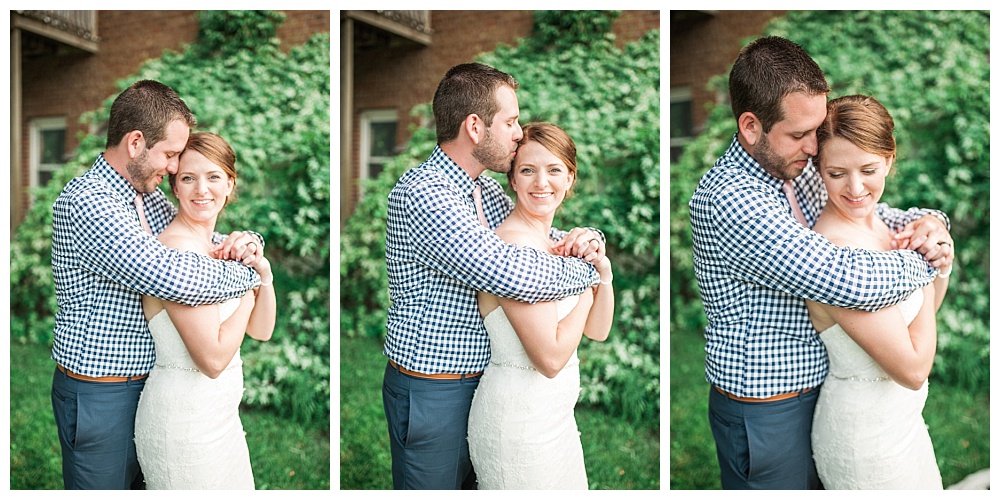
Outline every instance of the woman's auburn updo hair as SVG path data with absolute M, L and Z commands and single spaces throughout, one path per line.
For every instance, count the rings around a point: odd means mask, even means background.
M 235 168 L 236 158 L 235 152 L 231 147 L 221 136 L 207 132 L 191 132 L 181 157 L 189 150 L 197 152 L 222 169 L 234 183 L 233 193 L 226 199 L 224 206 L 235 196 L 235 189 L 237 177 L 237 173 Z M 176 183 L 175 174 L 169 174 L 169 181 L 172 191 Z
M 887 158 L 894 156 L 896 152 L 896 142 L 893 134 L 894 128 L 894 121 L 884 106 L 873 97 L 862 95 L 848 95 L 829 101 L 827 105 L 827 114 L 825 120 L 817 130 L 817 154 L 814 160 L 818 169 L 822 167 L 822 155 L 825 143 L 831 138 L 838 137 L 845 139 L 865 152 Z
M 568 134 L 562 128 L 550 123 L 533 123 L 522 127 L 523 139 L 517 144 L 522 145 L 528 142 L 537 142 L 563 162 L 574 179 L 574 185 L 577 175 L 577 150 L 575 144 Z M 507 174 L 509 184 L 513 180 L 518 159 L 516 155 Z M 572 191 L 572 184 L 566 194 L 568 195 Z

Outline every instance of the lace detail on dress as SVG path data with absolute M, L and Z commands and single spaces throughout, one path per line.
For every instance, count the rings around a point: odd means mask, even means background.
M 812 448 L 818 474 L 825 489 L 942 489 L 942 483 L 928 431 L 921 414 L 927 395 L 927 382 L 916 392 L 896 384 L 837 324 L 820 334 L 828 352 L 830 375 L 824 383 L 815 409 L 812 432 Z M 917 290 L 905 301 L 897 305 L 909 323 L 918 313 L 923 301 L 923 291 Z
M 484 318 L 491 345 L 491 361 L 481 378 L 470 412 L 468 437 L 470 453 L 480 489 L 588 489 L 581 442 L 574 415 L 574 409 L 580 390 L 579 361 L 575 353 L 560 373 L 550 380 L 534 369 L 515 332 L 501 309 L 497 308 Z M 574 296 L 558 301 L 559 318 L 563 317 L 574 308 L 579 298 Z
M 155 363 L 154 366 L 165 369 L 175 369 L 188 371 L 201 373 L 199 368 L 194 367 L 190 367 L 182 366 L 174 364 L 167 364 Z M 242 367 L 242 363 L 237 363 L 231 364 L 224 369 L 224 371 Z
M 244 389 L 241 358 L 238 350 L 226 369 L 215 379 L 208 378 L 197 369 L 176 329 L 165 311 L 160 311 L 148 324 L 156 346 L 156 363 L 147 380 L 140 398 L 135 423 L 135 440 L 137 454 L 148 489 L 255 489 L 246 441 L 238 410 Z M 238 307 L 240 299 L 233 299 L 219 305 L 221 320 L 228 318 Z
M 866 377 L 858 377 L 854 376 L 848 377 L 839 377 L 830 375 L 830 376 L 839 380 L 851 381 L 866 382 L 879 382 L 892 381 L 891 377 L 886 376 L 884 377 L 876 377 L 872 378 Z
M 534 371 L 538 372 L 536 368 L 532 366 L 528 366 L 520 365 L 512 363 L 504 362 L 499 362 L 491 361 L 490 365 L 499 367 L 514 368 L 523 370 Z M 564 368 L 579 366 L 578 361 L 573 363 L 568 363 Z

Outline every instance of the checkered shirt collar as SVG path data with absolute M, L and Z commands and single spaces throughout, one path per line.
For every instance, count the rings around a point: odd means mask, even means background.
M 453 160 L 437 145 L 426 163 L 432 165 L 446 177 L 456 188 L 456 190 L 466 196 L 471 196 L 473 190 L 478 183 L 478 180 L 472 178 Z
M 98 156 L 91 170 L 91 174 L 108 185 L 112 191 L 118 194 L 125 200 L 132 203 L 138 193 L 129 182 L 108 163 L 102 151 Z
M 739 141 L 737 132 L 734 136 L 731 144 L 725 153 L 720 159 L 718 164 L 731 163 L 744 170 L 751 176 L 769 185 L 773 186 L 776 190 L 780 190 L 783 183 L 781 179 L 776 178 L 765 171 L 758 161 L 751 156 L 742 146 Z

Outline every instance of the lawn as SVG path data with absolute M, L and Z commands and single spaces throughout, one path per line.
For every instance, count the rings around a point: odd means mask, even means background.
M 45 490 L 62 489 L 61 456 L 50 396 L 52 376 L 54 367 L 48 346 L 24 345 L 12 342 L 10 347 L 11 375 L 10 398 L 10 490 Z M 330 488 L 330 435 L 328 423 L 311 427 L 295 425 L 271 412 L 242 408 L 241 416 L 248 443 L 257 489 L 276 489 L 322 490 Z
M 386 359 L 381 353 L 381 343 L 375 339 L 342 337 L 340 345 L 341 358 L 340 379 L 341 416 L 340 485 L 343 490 L 375 490 L 392 488 L 391 461 L 386 424 L 381 401 L 381 385 Z M 631 425 L 599 409 L 577 405 L 576 416 L 581 434 L 590 489 L 601 490 L 660 490 L 660 431 L 658 426 L 639 426 Z
M 708 423 L 708 385 L 704 377 L 704 338 L 698 333 L 677 331 L 670 334 L 670 488 L 687 490 L 720 489 L 719 470 L 715 453 L 715 445 Z M 923 415 L 928 426 L 945 487 L 954 484 L 970 474 L 990 466 L 989 393 L 971 393 L 966 390 L 934 383 L 933 374 L 929 386 L 929 394 Z

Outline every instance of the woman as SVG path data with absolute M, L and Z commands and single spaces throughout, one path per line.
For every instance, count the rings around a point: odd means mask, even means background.
M 608 337 L 613 317 L 614 303 L 611 262 L 605 256 L 596 265 L 602 284 L 579 295 L 552 302 L 528 304 L 479 292 L 479 308 L 490 339 L 491 360 L 482 377 L 474 397 L 469 418 L 468 438 L 470 453 L 480 489 L 584 489 L 588 487 L 581 443 L 574 416 L 574 409 L 580 390 L 579 361 L 575 352 L 583 334 L 600 342 Z M 508 177 L 510 185 L 516 195 L 516 205 L 507 219 L 495 231 L 506 242 L 532 247 L 558 255 L 561 251 L 549 236 L 554 214 L 569 191 L 576 176 L 576 148 L 569 136 L 557 126 L 541 123 L 526 126 Z
M 238 410 L 243 391 L 242 363 L 238 351 L 245 334 L 262 341 L 270 340 L 275 321 L 276 302 L 270 263 L 262 257 L 253 266 L 261 276 L 261 285 L 244 296 L 221 304 L 192 307 L 144 296 L 143 307 L 155 343 L 156 359 L 140 398 L 135 424 L 135 440 L 138 457 L 148 489 L 254 489 L 254 483 L 247 446 Z M 216 134 L 192 133 L 179 160 L 178 172 L 169 178 L 172 191 L 178 200 L 178 215 L 158 237 L 165 246 L 213 256 L 212 239 L 218 214 L 228 202 L 236 183 L 235 154 L 227 143 Z
M 872 313 L 844 309 L 807 301 L 810 318 L 828 350 L 830 370 L 817 402 L 812 430 L 813 452 L 819 477 L 826 489 L 942 489 L 942 483 L 929 436 L 921 414 L 927 395 L 927 381 L 936 349 L 935 313 L 944 298 L 951 268 L 942 272 L 935 281 L 897 305 Z M 826 119 L 817 132 L 818 152 L 815 161 L 829 198 L 813 229 L 839 245 L 879 251 L 891 249 L 891 230 L 875 213 L 875 207 L 884 190 L 885 180 L 895 158 L 894 122 L 884 107 L 872 97 L 853 95 L 829 101 Z

